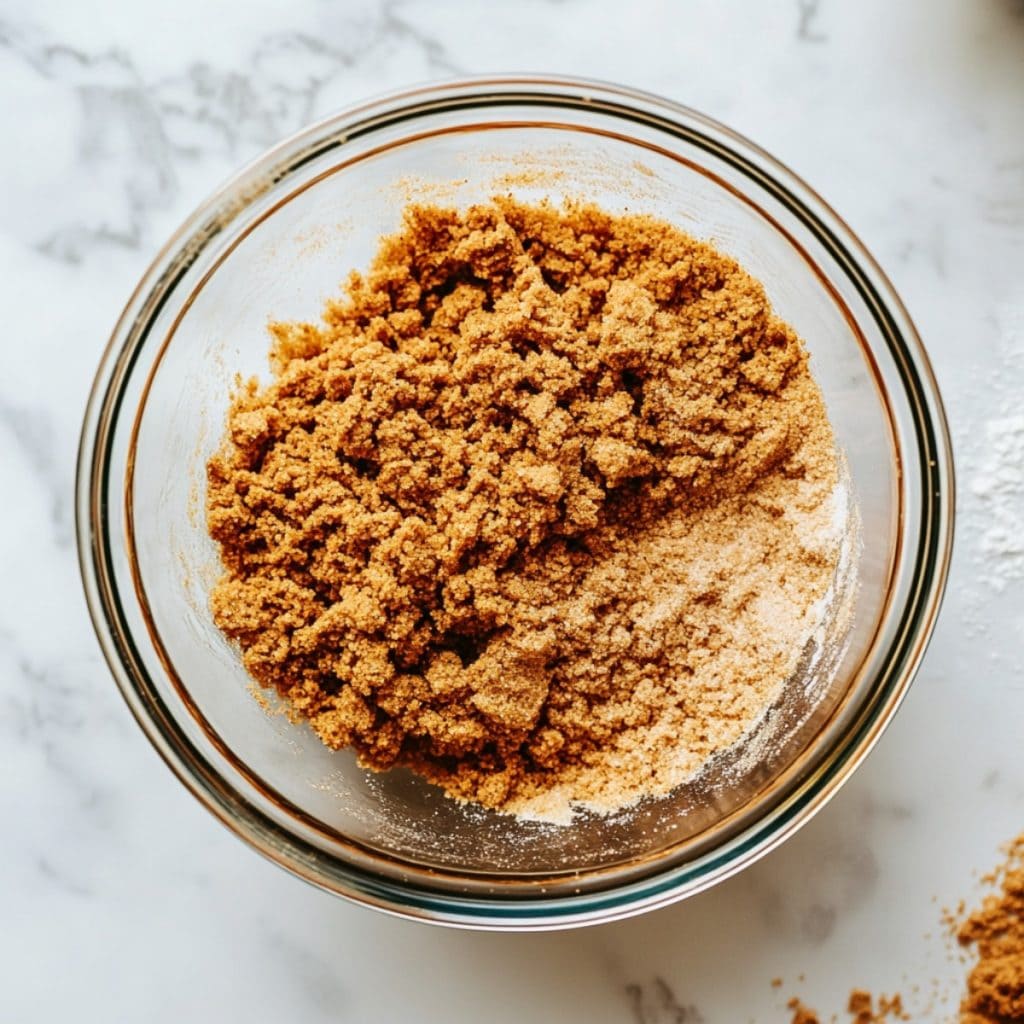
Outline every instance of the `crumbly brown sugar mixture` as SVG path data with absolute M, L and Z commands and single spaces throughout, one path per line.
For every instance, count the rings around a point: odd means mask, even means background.
M 966 993 L 961 1000 L 957 1019 L 960 1024 L 1024 1024 L 1024 833 L 1005 846 L 1005 858 L 998 868 L 982 878 L 991 888 L 979 906 L 968 913 L 962 900 L 955 910 L 943 910 L 943 919 L 950 932 L 964 949 L 972 949 L 976 960 L 967 976 Z M 908 1021 L 913 1018 L 905 1011 L 901 995 L 873 999 L 871 993 L 861 989 L 852 989 L 846 1009 L 853 1024 L 874 1024 L 886 1021 Z M 795 996 L 787 1004 L 792 1014 L 789 1024 L 822 1024 L 824 1018 Z M 931 1002 L 926 1009 L 915 1011 L 914 1020 L 937 1020 Z
M 232 403 L 224 445 L 208 466 L 208 524 L 227 570 L 211 597 L 215 621 L 240 646 L 247 669 L 262 686 L 273 689 L 333 748 L 353 746 L 366 766 L 408 765 L 456 796 L 508 811 L 541 810 L 569 801 L 605 810 L 668 791 L 745 733 L 777 695 L 818 622 L 839 555 L 832 501 L 839 473 L 832 433 L 800 339 L 774 315 L 761 285 L 731 259 L 650 216 L 612 216 L 590 205 L 527 205 L 503 197 L 466 210 L 408 207 L 400 233 L 384 239 L 367 274 L 351 274 L 343 297 L 328 304 L 321 324 L 274 324 L 271 383 L 243 385 Z
M 961 1006 L 960 1024 L 1022 1024 L 1024 1020 L 1024 833 L 1008 846 L 1006 860 L 992 878 L 997 888 L 961 925 L 957 934 L 961 945 L 974 948 L 978 960 L 968 976 L 966 993 Z
M 903 1008 L 902 996 L 898 993 L 892 996 L 881 995 L 876 999 L 869 991 L 862 989 L 852 989 L 849 994 L 846 1010 L 849 1017 L 849 1024 L 892 1024 L 897 1021 L 907 1021 L 911 1019 Z M 802 1003 L 799 999 L 795 997 L 789 1001 L 788 1006 L 793 1015 L 789 1024 L 822 1024 L 823 1019 L 819 1013 Z M 834 1014 L 831 1019 L 836 1021 Z

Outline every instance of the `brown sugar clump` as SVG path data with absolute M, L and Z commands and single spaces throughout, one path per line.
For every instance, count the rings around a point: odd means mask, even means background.
M 902 996 L 898 993 L 890 997 L 883 994 L 878 997 L 877 1002 L 869 991 L 862 989 L 852 989 L 849 996 L 847 1010 L 852 1019 L 851 1024 L 881 1024 L 892 1019 L 905 1021 L 910 1019 L 903 1009 Z
M 798 998 L 794 997 L 786 1004 L 793 1014 L 790 1024 L 821 1024 L 821 1020 L 817 1012 L 802 1003 Z
M 961 1024 L 1019 1024 L 1024 1021 L 1024 833 L 1008 846 L 1006 861 L 991 880 L 999 887 L 959 926 L 958 937 L 960 944 L 974 948 L 978 959 L 968 977 L 966 995 L 961 1004 Z
M 891 1021 L 907 1021 L 911 1018 L 904 1012 L 901 994 L 896 994 L 890 997 L 881 994 L 876 1001 L 872 994 L 867 990 L 856 988 L 850 991 L 847 1006 L 850 1024 L 884 1024 Z M 787 1005 L 793 1014 L 790 1024 L 821 1024 L 821 1018 L 817 1011 L 811 1009 L 795 997 L 790 999 Z
M 612 216 L 590 205 L 528 206 L 503 198 L 464 210 L 409 206 L 401 232 L 384 240 L 367 274 L 350 276 L 344 298 L 328 304 L 322 324 L 274 324 L 271 383 L 243 385 L 232 403 L 224 445 L 208 465 L 207 522 L 227 570 L 211 596 L 215 622 L 240 645 L 245 667 L 262 686 L 276 690 L 331 748 L 353 746 L 368 767 L 408 765 L 458 797 L 505 810 L 538 812 L 572 801 L 603 810 L 669 790 L 746 732 L 779 692 L 816 625 L 838 561 L 831 503 L 839 475 L 833 438 L 802 343 L 773 313 L 763 289 L 733 259 L 646 215 Z

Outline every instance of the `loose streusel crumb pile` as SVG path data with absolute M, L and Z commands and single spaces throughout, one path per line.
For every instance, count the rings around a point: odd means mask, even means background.
M 527 205 L 503 197 L 464 211 L 412 205 L 398 234 L 384 239 L 368 273 L 349 277 L 344 297 L 328 304 L 321 324 L 274 324 L 271 383 L 245 383 L 233 401 L 224 445 L 208 465 L 208 524 L 227 570 L 211 597 L 217 626 L 239 643 L 247 669 L 262 686 L 273 689 L 333 748 L 352 746 L 373 769 L 406 764 L 455 796 L 505 811 L 551 815 L 571 804 L 611 811 L 645 795 L 663 795 L 744 735 L 778 695 L 818 623 L 839 556 L 833 505 L 839 470 L 832 433 L 800 340 L 772 311 L 762 286 L 731 259 L 650 216 L 612 216 L 591 205 Z
M 1007 846 L 1005 862 L 988 878 L 996 889 L 959 926 L 957 937 L 962 946 L 972 948 L 977 959 L 967 979 L 967 992 L 961 1004 L 961 1024 L 1019 1024 L 1024 1021 L 1024 833 Z

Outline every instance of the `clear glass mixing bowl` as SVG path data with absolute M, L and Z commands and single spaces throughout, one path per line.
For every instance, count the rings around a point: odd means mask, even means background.
M 953 485 L 950 446 L 936 385 L 916 331 L 885 277 L 848 228 L 805 184 L 754 145 L 692 110 L 626 89 L 598 83 L 519 76 L 465 81 L 410 90 L 332 116 L 288 139 L 245 168 L 198 209 L 159 254 L 128 303 L 99 368 L 82 433 L 77 501 L 81 567 L 91 613 L 111 669 L 142 728 L 178 777 L 218 818 L 262 853 L 319 887 L 386 910 L 433 921 L 502 929 L 561 927 L 622 917 L 693 894 L 734 873 L 786 838 L 825 803 L 871 748 L 907 690 L 934 623 L 947 571 L 952 535 Z M 524 821 L 457 804 L 404 770 L 377 776 L 320 744 L 311 732 L 259 707 L 237 654 L 212 624 L 206 597 L 218 572 L 217 553 L 204 528 L 205 461 L 219 443 L 234 376 L 266 375 L 268 319 L 314 319 L 351 268 L 366 266 L 380 235 L 398 227 L 402 206 L 413 198 L 465 204 L 501 192 L 526 198 L 582 196 L 612 210 L 649 211 L 732 254 L 764 283 L 776 309 L 805 339 L 849 472 L 862 523 L 859 594 L 847 644 L 793 683 L 762 725 L 755 758 L 723 757 L 690 785 L 609 818 L 584 817 L 567 827 Z

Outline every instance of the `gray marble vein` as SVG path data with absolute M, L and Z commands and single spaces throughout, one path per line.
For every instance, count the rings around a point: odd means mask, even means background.
M 821 0 L 797 0 L 798 15 L 797 38 L 802 41 L 812 43 L 822 43 L 827 41 L 827 37 L 817 26 L 820 13 Z

